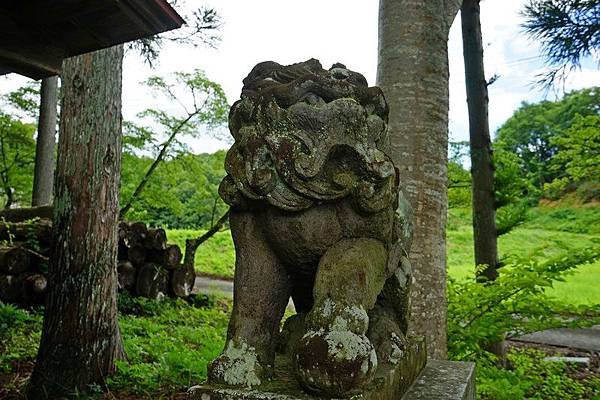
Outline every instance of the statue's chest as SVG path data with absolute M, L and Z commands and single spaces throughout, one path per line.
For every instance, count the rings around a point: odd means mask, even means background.
M 387 242 L 391 236 L 392 225 L 391 220 L 392 214 L 386 212 L 367 216 L 363 216 L 356 213 L 348 202 L 340 202 L 340 203 L 320 205 L 301 212 L 287 212 L 272 208 L 265 211 L 262 215 L 261 221 L 265 235 L 271 246 L 284 263 L 296 266 L 315 268 L 323 254 L 334 244 L 343 238 L 360 237 L 372 237 Z

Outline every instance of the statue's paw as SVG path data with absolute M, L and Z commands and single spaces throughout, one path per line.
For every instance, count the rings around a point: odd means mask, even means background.
M 249 387 L 256 386 L 261 384 L 261 380 L 265 375 L 265 369 L 259 362 L 254 348 L 249 346 L 244 343 L 234 343 L 234 341 L 229 341 L 223 353 L 211 362 L 208 366 L 208 379 L 210 383 L 224 384 L 234 386 Z
M 347 330 L 332 330 L 326 331 L 322 329 L 318 331 L 308 331 L 300 340 L 294 360 L 297 374 L 301 382 L 306 389 L 314 393 L 331 397 L 344 397 L 371 381 L 377 367 L 377 358 L 376 353 L 371 343 L 365 335 L 353 333 Z

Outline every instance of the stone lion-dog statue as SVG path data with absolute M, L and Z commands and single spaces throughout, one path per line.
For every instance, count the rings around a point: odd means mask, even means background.
M 326 71 L 316 59 L 287 66 L 271 62 L 258 63 L 243 81 L 242 97 L 232 106 L 229 117 L 229 128 L 235 140 L 226 157 L 226 176 L 220 185 L 220 195 L 230 207 L 230 226 L 236 253 L 233 309 L 224 350 L 208 367 L 209 383 L 249 387 L 259 385 L 271 375 L 277 351 L 289 357 L 296 377 L 306 391 L 322 396 L 333 397 L 350 395 L 371 380 L 379 363 L 395 363 L 402 356 L 407 330 L 408 290 L 411 278 L 407 255 L 411 238 L 410 209 L 399 190 L 398 173 L 389 155 L 387 133 L 388 107 L 380 88 L 368 86 L 365 77 L 338 63 Z M 291 296 L 297 314 L 288 319 L 280 331 L 281 320 Z

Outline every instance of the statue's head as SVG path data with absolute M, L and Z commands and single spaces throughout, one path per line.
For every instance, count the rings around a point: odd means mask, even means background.
M 388 106 L 381 90 L 376 87 L 368 87 L 367 81 L 361 74 L 348 70 L 344 65 L 336 64 L 326 71 L 317 60 L 313 59 L 286 67 L 271 61 L 257 64 L 244 80 L 241 98 L 232 106 L 229 117 L 229 127 L 235 141 L 226 158 L 226 170 L 228 174 L 221 184 L 220 193 L 224 200 L 234 208 L 248 208 L 254 205 L 269 204 L 284 210 L 299 211 L 316 204 L 351 196 L 357 210 L 364 212 L 377 212 L 391 205 L 397 197 L 397 174 L 389 156 L 384 153 L 387 146 L 387 129 Z

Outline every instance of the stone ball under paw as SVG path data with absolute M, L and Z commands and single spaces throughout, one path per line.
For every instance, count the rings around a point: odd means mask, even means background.
M 377 367 L 377 357 L 373 346 L 365 335 L 358 335 L 349 331 L 310 331 L 303 336 L 299 343 L 295 357 L 296 372 L 301 383 L 307 390 L 316 394 L 334 397 L 344 396 L 350 394 L 372 380 Z

